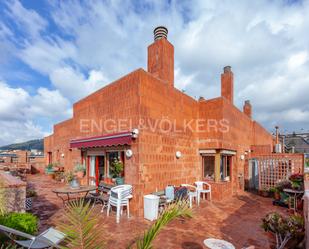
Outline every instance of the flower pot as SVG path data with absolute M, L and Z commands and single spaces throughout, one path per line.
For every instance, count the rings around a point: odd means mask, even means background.
M 54 179 L 55 177 L 55 176 L 54 172 L 51 172 L 46 175 L 48 175 L 50 179 Z
M 280 200 L 281 198 L 280 193 L 278 192 L 274 192 L 274 199 L 276 200 Z
M 70 187 L 74 189 L 79 189 L 80 187 L 80 186 L 79 182 L 75 179 L 73 179 L 70 183 Z
M 78 178 L 83 178 L 84 176 L 84 171 L 80 171 L 76 172 L 77 179 Z
M 124 183 L 124 178 L 120 177 L 118 177 L 114 180 L 116 180 L 116 184 L 119 185 L 123 185 Z
M 269 195 L 270 195 L 268 191 L 266 191 L 262 190 L 261 192 L 260 190 L 260 195 L 263 197 L 269 197 Z

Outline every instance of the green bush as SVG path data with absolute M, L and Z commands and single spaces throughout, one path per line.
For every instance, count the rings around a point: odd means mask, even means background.
M 0 224 L 29 234 L 34 235 L 37 233 L 38 229 L 38 218 L 32 214 L 28 213 L 10 213 L 0 217 Z

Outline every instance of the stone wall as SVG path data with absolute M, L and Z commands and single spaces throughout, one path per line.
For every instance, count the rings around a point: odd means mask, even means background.
M 24 212 L 25 210 L 26 187 L 26 182 L 24 182 L 11 175 L 8 173 L 0 172 L 0 191 L 1 209 L 3 209 L 7 212 Z

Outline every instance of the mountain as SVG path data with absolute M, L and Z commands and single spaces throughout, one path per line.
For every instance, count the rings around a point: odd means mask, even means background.
M 35 140 L 31 140 L 26 142 L 13 144 L 9 145 L 2 146 L 1 145 L 0 150 L 27 150 L 36 149 L 42 151 L 44 150 L 44 146 L 43 139 L 37 139 Z

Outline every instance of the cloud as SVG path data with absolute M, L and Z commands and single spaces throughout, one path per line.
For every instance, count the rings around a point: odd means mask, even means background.
M 26 28 L 26 32 L 31 35 L 32 38 L 36 38 L 39 34 L 42 31 L 48 26 L 48 22 L 37 13 L 36 11 L 29 9 L 24 8 L 22 4 L 17 0 L 13 0 L 11 1 L 7 1 L 6 5 L 7 5 L 8 9 L 7 13 L 14 21 L 19 27 L 22 31 L 25 27 Z
M 84 75 L 70 67 L 62 67 L 64 68 L 59 68 L 53 71 L 50 75 L 50 79 L 53 85 L 64 95 L 69 97 L 72 101 L 76 101 L 86 96 L 96 90 L 102 87 L 108 83 L 108 79 L 104 76 L 102 72 L 94 70 L 91 70 L 89 73 L 88 78 L 85 78 Z
M 34 121 L 35 120 L 47 120 L 49 124 L 52 123 L 58 122 L 71 116 L 72 114 L 71 105 L 69 101 L 60 94 L 58 90 L 49 90 L 45 88 L 39 88 L 35 95 L 31 96 L 24 88 L 15 88 L 11 87 L 6 83 L 0 81 L 0 133 L 2 134 L 0 140 L 0 145 L 24 141 L 29 139 L 39 138 L 51 131 L 51 127 L 46 129 L 46 128 Z
M 13 88 L 9 87 L 6 83 L 0 81 L 0 119 L 3 120 L 11 121 L 18 120 L 25 120 L 25 117 L 24 108 L 27 104 L 29 100 L 30 96 L 29 95 L 24 89 L 20 88 Z
M 12 121 L 0 120 L 0 130 L 1 134 L 0 141 L 0 145 L 4 145 L 13 143 L 17 143 L 27 141 L 29 140 L 42 138 L 42 137 L 47 135 L 47 133 L 43 131 L 41 127 L 39 125 L 35 125 L 32 121 L 20 122 L 16 121 Z
M 174 1 L 96 1 L 77 2 L 73 1 L 47 2 L 44 7 L 49 11 L 27 8 L 18 1 L 14 0 L 5 5 L 3 14 L 0 18 L 0 46 L 1 54 L 15 59 L 29 67 L 28 73 L 34 72 L 48 78 L 50 85 L 41 86 L 31 95 L 21 87 L 2 86 L 8 96 L 19 96 L 20 101 L 13 98 L 5 104 L 7 109 L 0 108 L 0 114 L 7 120 L 25 120 L 32 121 L 35 127 L 37 120 L 46 119 L 50 128 L 55 121 L 70 116 L 72 103 L 140 66 L 146 68 L 147 56 L 147 47 L 153 40 L 152 33 L 154 26 L 165 24 L 169 29 L 168 39 L 175 45 L 175 86 L 194 97 L 203 96 L 209 99 L 220 95 L 220 75 L 224 66 L 231 65 L 235 78 L 235 104 L 241 109 L 244 100 L 250 99 L 253 105 L 254 117 L 270 130 L 277 123 L 289 130 L 308 127 L 307 117 L 309 109 L 307 94 L 309 90 L 308 62 L 309 38 L 306 34 L 309 27 L 309 0 L 296 2 L 259 0 L 253 1 L 227 1 L 198 0 L 193 3 Z M 18 110 L 27 101 L 27 113 Z M 10 108 L 17 111 L 8 112 Z

